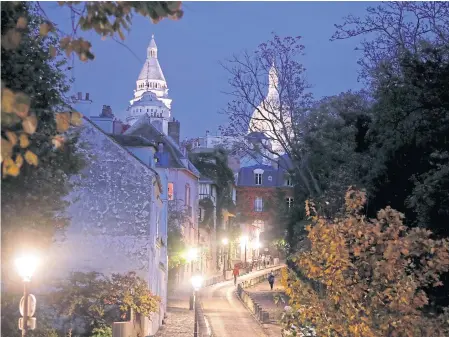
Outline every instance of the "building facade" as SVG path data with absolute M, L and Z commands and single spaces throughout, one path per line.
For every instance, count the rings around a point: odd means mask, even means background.
M 281 202 L 288 206 L 288 208 L 293 206 L 293 187 L 292 180 L 288 172 L 290 162 L 286 156 L 283 156 L 271 165 L 257 164 L 252 166 L 242 167 L 239 172 L 237 184 L 237 212 L 239 215 L 242 237 L 245 238 L 245 242 L 241 242 L 240 259 L 244 262 L 246 254 L 246 261 L 250 262 L 263 254 L 271 243 L 271 238 L 267 234 L 280 225 L 275 217 L 276 209 Z M 278 200 L 281 198 L 285 200 Z
M 69 204 L 65 214 L 70 220 L 70 225 L 57 235 L 50 251 L 47 266 L 49 281 L 65 278 L 74 271 L 89 272 L 93 271 L 105 274 L 135 272 L 148 283 L 149 290 L 162 299 L 159 309 L 150 320 L 145 320 L 142 327 L 146 335 L 154 335 L 162 323 L 166 310 L 167 284 L 167 227 L 163 220 L 164 207 L 163 202 L 165 186 L 164 182 L 154 168 L 154 162 L 145 163 L 132 153 L 123 147 L 89 120 L 85 119 L 83 125 L 75 132 L 80 132 L 77 151 L 84 155 L 86 164 L 82 172 L 72 177 L 73 188 L 67 198 Z M 148 144 L 149 152 L 156 153 L 156 145 Z

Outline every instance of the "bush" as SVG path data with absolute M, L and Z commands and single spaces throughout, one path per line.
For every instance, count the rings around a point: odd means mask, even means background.
M 404 218 L 402 214 L 388 207 L 378 212 L 377 219 L 366 219 L 361 213 L 365 203 L 365 193 L 350 188 L 345 195 L 346 208 L 344 216 L 332 220 L 316 215 L 312 203 L 305 204 L 314 224 L 307 228 L 311 249 L 293 257 L 294 267 L 299 269 L 311 282 L 307 282 L 291 270 L 285 281 L 293 313 L 285 323 L 288 326 L 312 326 L 318 336 L 352 336 L 356 337 L 415 336 L 449 336 L 448 309 L 438 313 L 431 313 L 428 309 L 428 298 L 425 292 L 425 288 L 441 286 L 440 275 L 449 270 L 449 240 L 434 240 L 430 231 L 420 228 L 409 229 L 403 225 Z M 322 286 L 316 288 L 316 283 Z

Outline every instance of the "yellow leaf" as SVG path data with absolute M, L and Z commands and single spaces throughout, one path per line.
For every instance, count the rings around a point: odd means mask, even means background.
M 25 160 L 26 160 L 28 164 L 36 166 L 38 165 L 38 158 L 34 153 L 29 150 L 27 150 L 25 154 Z
M 32 115 L 34 116 L 29 116 L 25 118 L 25 119 L 22 123 L 23 130 L 27 133 L 29 134 L 33 134 L 36 130 L 37 126 L 37 120 L 36 116 Z
M 20 29 L 25 29 L 27 25 L 27 19 L 24 17 L 20 17 L 17 22 L 16 27 Z
M 12 153 L 12 144 L 7 140 L 2 137 L 1 140 L 1 161 L 5 160 L 10 157 L 11 157 Z
M 57 51 L 55 47 L 54 46 L 50 46 L 49 49 L 49 53 L 51 57 L 52 58 L 56 57 Z
M 42 36 L 46 36 L 50 31 L 52 27 L 51 26 L 49 23 L 44 23 L 40 25 L 40 35 Z
M 17 136 L 14 132 L 10 131 L 6 131 L 6 135 L 8 139 L 12 146 L 15 146 L 17 143 Z
M 19 173 L 19 168 L 11 158 L 6 158 L 3 164 L 3 173 L 4 175 L 17 176 Z
M 25 133 L 22 133 L 19 138 L 19 143 L 21 148 L 26 148 L 28 147 L 30 143 L 28 137 Z
M 71 124 L 75 126 L 80 126 L 82 123 L 82 114 L 76 111 L 73 111 L 71 115 Z
M 16 157 L 15 163 L 19 169 L 20 167 L 21 169 L 21 167 L 23 164 L 23 158 L 21 154 L 18 154 Z
M 70 124 L 70 114 L 67 112 L 63 113 L 57 113 L 55 117 L 56 121 L 57 131 L 60 133 L 64 132 L 69 128 Z
M 5 87 L 2 91 L 2 98 L 1 103 L 2 107 L 2 111 L 9 113 L 12 113 L 14 110 L 15 94 L 10 90 L 6 88 Z

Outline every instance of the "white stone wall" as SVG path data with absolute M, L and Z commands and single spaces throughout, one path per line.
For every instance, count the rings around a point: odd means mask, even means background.
M 85 120 L 81 130 L 78 151 L 85 154 L 88 163 L 79 175 L 73 176 L 72 180 L 76 185 L 67 198 L 70 204 L 65 213 L 71 218 L 69 227 L 59 233 L 46 259 L 46 266 L 48 281 L 66 277 L 71 271 L 95 271 L 106 274 L 136 271 L 138 275 L 148 281 L 151 290 L 161 297 L 166 296 L 166 288 L 163 283 L 166 278 L 158 263 L 167 259 L 166 251 L 155 246 L 157 232 L 166 232 L 166 228 L 156 230 L 156 212 L 160 212 L 163 202 L 153 199 L 159 188 L 156 178 L 157 174 L 89 122 Z M 158 317 L 151 325 L 152 334 L 159 325 L 162 317 Z

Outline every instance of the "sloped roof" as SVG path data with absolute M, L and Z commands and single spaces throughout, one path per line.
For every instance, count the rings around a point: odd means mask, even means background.
M 150 91 L 147 91 L 142 94 L 141 98 L 133 102 L 134 103 L 130 107 L 143 106 L 161 107 L 165 108 L 167 106 L 160 100 L 159 100 L 155 93 L 154 93 Z
M 157 80 L 166 81 L 162 71 L 161 67 L 157 58 L 147 58 L 141 70 L 139 75 L 138 80 Z
M 157 147 L 155 144 L 140 136 L 127 135 L 119 134 L 115 134 L 110 136 L 116 140 L 119 144 L 123 146 L 138 147 L 147 147 L 151 146 L 157 149 Z
M 150 118 L 145 114 L 140 117 L 124 134 L 134 136 L 139 136 L 155 144 L 162 143 L 165 149 L 169 150 L 163 155 L 168 154 L 168 161 L 162 160 L 156 165 L 169 168 L 183 168 L 192 172 L 195 176 L 199 177 L 200 173 L 190 161 L 186 158 L 181 150 L 175 142 L 168 136 L 158 130 L 151 122 Z

